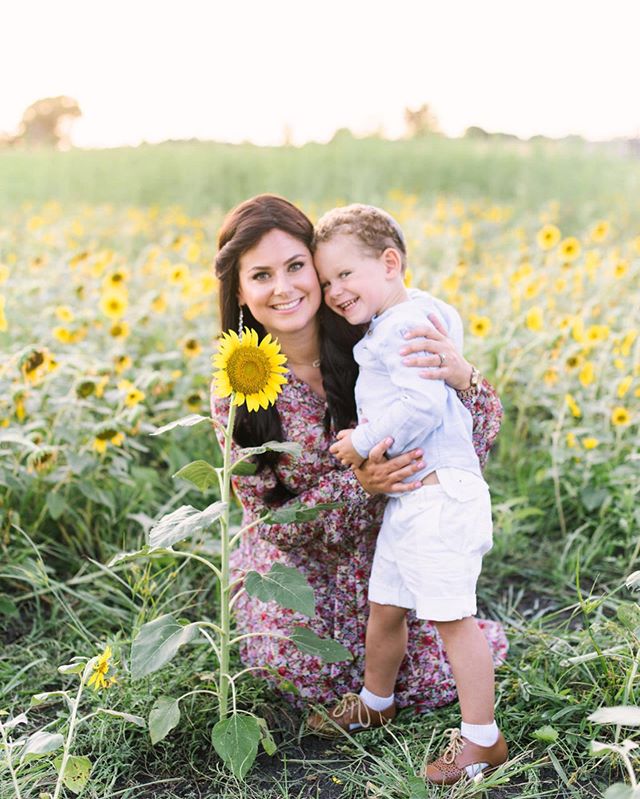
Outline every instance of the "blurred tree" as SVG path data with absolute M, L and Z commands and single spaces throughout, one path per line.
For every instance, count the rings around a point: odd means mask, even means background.
M 490 137 L 489 133 L 481 127 L 477 126 L 471 126 L 466 129 L 464 134 L 464 138 L 486 139 Z
M 69 135 L 73 120 L 82 115 L 79 105 L 75 99 L 65 96 L 57 96 L 38 100 L 28 107 L 23 114 L 18 133 L 13 139 L 12 144 L 19 147 L 56 147 L 60 149 L 68 149 L 70 145 Z
M 414 138 L 433 133 L 441 133 L 439 123 L 436 115 L 429 104 L 425 103 L 415 110 L 406 107 L 404 111 L 404 116 L 407 138 Z

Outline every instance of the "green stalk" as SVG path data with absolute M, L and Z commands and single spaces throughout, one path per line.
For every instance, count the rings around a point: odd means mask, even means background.
M 220 670 L 219 693 L 219 720 L 224 720 L 227 716 L 228 710 L 229 672 L 230 630 L 230 620 L 231 612 L 229 598 L 229 552 L 230 548 L 229 535 L 229 513 L 231 474 L 231 446 L 236 407 L 233 402 L 236 395 L 232 394 L 228 420 L 225 435 L 225 441 L 222 472 L 221 499 L 225 504 L 225 509 L 220 519 L 221 541 L 221 558 L 219 588 L 220 610 Z
M 15 799 L 22 799 L 16 772 L 12 765 L 11 752 L 5 729 L 0 721 L 0 732 L 2 736 L 2 742 L 8 769 L 11 775 L 12 780 L 15 792 Z
M 72 710 L 69 722 L 69 727 L 63 749 L 63 755 L 54 793 L 52 799 L 58 799 L 62 788 L 64 775 L 74 739 L 78 710 L 86 679 L 89 675 L 90 669 L 96 659 L 94 658 L 88 662 L 83 671 L 75 700 L 72 704 Z

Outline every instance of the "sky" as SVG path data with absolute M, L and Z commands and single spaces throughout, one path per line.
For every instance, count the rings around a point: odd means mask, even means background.
M 596 140 L 620 136 L 640 136 L 640 45 L 640 0 L 395 0 L 383 3 L 378 0 L 234 0 L 54 0 L 0 0 L 0 76 L 0 132 L 15 132 L 26 107 L 39 98 L 67 94 L 79 102 L 83 115 L 73 126 L 72 142 L 79 147 L 107 147 L 195 137 L 233 142 L 246 140 L 265 145 L 282 143 L 286 130 L 293 143 L 329 140 L 337 128 L 348 127 L 359 135 L 381 130 L 391 138 L 403 135 L 403 109 L 430 103 L 447 135 L 458 136 L 470 125 L 527 137 L 536 134 L 558 137 L 574 133 Z

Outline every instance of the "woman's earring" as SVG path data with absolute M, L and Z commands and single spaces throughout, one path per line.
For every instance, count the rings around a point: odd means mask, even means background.
M 238 336 L 242 338 L 243 328 L 243 310 L 242 305 L 239 305 L 239 310 L 238 331 Z

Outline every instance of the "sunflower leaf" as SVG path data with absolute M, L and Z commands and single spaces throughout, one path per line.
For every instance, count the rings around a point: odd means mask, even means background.
M 295 568 L 275 562 L 268 573 L 261 574 L 255 571 L 249 571 L 245 578 L 244 583 L 245 589 L 250 596 L 254 596 L 265 602 L 274 600 L 282 607 L 296 611 L 310 617 L 315 616 L 315 603 L 313 590 L 302 573 Z
M 341 507 L 345 504 L 341 502 L 319 503 L 313 506 L 307 506 L 296 500 L 285 504 L 280 508 L 270 511 L 264 519 L 264 523 L 269 524 L 283 524 L 309 521 L 315 519 L 321 512 Z
M 343 645 L 332 639 L 324 639 L 320 637 L 309 628 L 298 625 L 296 625 L 290 637 L 294 644 L 304 653 L 320 657 L 326 663 L 336 663 L 354 659 L 352 655 Z
M 148 534 L 148 542 L 151 547 L 168 547 L 207 528 L 222 515 L 226 507 L 226 503 L 219 501 L 200 511 L 189 505 L 182 506 L 175 511 L 162 517 L 151 529 Z
M 180 478 L 189 481 L 203 492 L 205 492 L 209 486 L 217 484 L 217 472 L 210 464 L 203 460 L 196 460 L 184 466 L 173 475 L 173 478 Z
M 296 442 L 287 442 L 269 441 L 260 446 L 240 449 L 239 453 L 240 459 L 243 460 L 248 457 L 261 454 L 267 451 L 273 451 L 287 454 L 295 458 L 299 458 L 302 453 L 302 448 L 300 444 Z
M 186 416 L 165 425 L 157 429 L 149 434 L 154 436 L 162 434 L 177 427 L 191 427 L 203 421 L 212 421 L 210 417 L 203 416 L 198 414 L 190 414 Z

